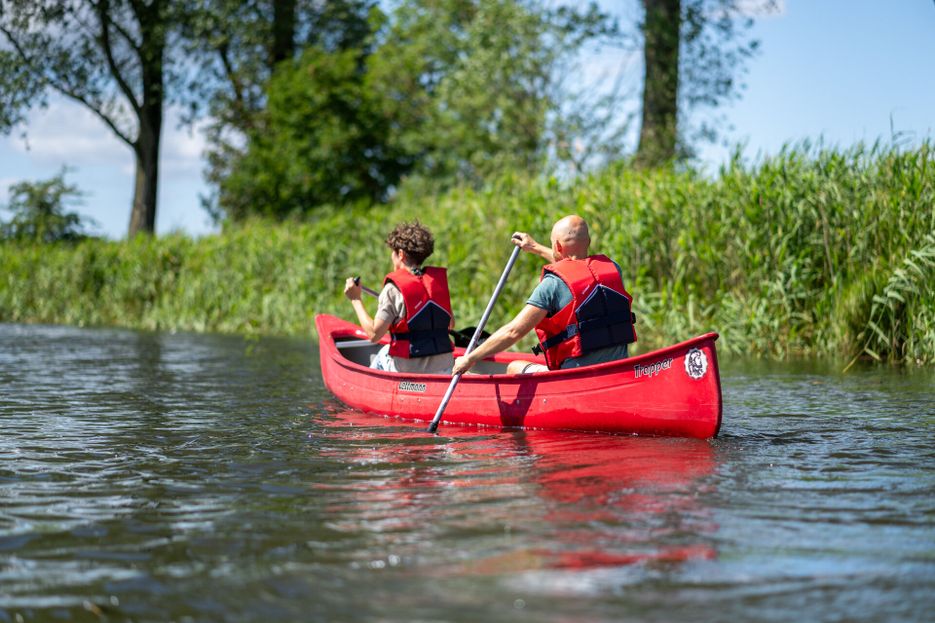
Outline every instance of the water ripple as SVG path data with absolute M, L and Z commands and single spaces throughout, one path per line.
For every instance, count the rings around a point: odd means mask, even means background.
M 317 351 L 308 341 L 0 324 L 0 620 L 100 620 L 527 621 L 708 620 L 788 621 L 807 611 L 820 620 L 927 621 L 935 605 L 935 377 L 929 372 L 867 368 L 845 376 L 825 364 L 726 363 L 723 370 L 724 424 L 719 440 L 706 441 L 444 427 L 437 438 L 410 423 L 348 411 L 327 394 L 318 376 Z

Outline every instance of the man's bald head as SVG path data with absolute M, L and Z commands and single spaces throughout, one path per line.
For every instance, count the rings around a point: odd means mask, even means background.
M 587 222 L 578 215 L 569 215 L 556 222 L 551 233 L 552 248 L 558 259 L 568 257 L 579 259 L 587 256 L 590 243 L 590 237 Z

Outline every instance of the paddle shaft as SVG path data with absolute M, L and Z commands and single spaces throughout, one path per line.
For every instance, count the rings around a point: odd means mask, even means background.
M 379 292 L 367 287 L 360 284 L 360 276 L 356 276 L 354 280 L 355 285 L 359 286 L 363 292 L 370 295 L 374 297 L 379 297 Z
M 471 352 L 479 339 L 496 301 L 503 288 L 521 249 L 517 246 L 513 251 L 502 273 L 491 298 L 465 351 L 465 356 Z M 435 433 L 444 411 L 462 374 L 455 374 L 426 432 Z

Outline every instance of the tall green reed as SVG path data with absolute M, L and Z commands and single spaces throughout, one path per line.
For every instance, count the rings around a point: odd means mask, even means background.
M 508 239 L 514 230 L 527 231 L 546 243 L 552 223 L 564 214 L 581 213 L 592 225 L 592 251 L 606 253 L 620 262 L 639 317 L 637 352 L 711 330 L 722 333 L 721 351 L 775 357 L 818 355 L 935 363 L 935 295 L 931 289 L 930 238 L 935 228 L 935 170 L 930 142 L 911 150 L 876 144 L 842 150 L 807 144 L 794 145 L 752 164 L 733 159 L 711 178 L 693 170 L 636 172 L 622 164 L 570 182 L 506 173 L 483 189 L 460 188 L 434 197 L 402 194 L 390 206 L 323 208 L 307 220 L 277 224 L 257 221 L 227 227 L 221 234 L 194 240 L 180 234 L 121 242 L 90 240 L 72 246 L 0 244 L 0 320 L 225 332 L 302 334 L 310 331 L 316 312 L 354 317 L 341 291 L 345 277 L 360 274 L 373 287 L 391 267 L 383 237 L 396 222 L 419 219 L 435 233 L 437 250 L 430 262 L 448 266 L 455 313 L 461 326 L 475 324 L 512 248 Z M 521 308 L 538 279 L 542 261 L 522 255 L 489 322 L 503 323 Z

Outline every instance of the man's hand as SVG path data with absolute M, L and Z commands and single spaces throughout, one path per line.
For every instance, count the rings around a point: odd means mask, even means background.
M 462 356 L 455 359 L 452 371 L 453 375 L 463 374 L 472 368 L 475 362 L 468 356 Z
M 538 243 L 528 234 L 524 232 L 514 232 L 511 238 L 513 244 L 528 252 L 535 253 L 538 246 Z
M 344 291 L 345 296 L 352 301 L 361 300 L 361 290 L 360 286 L 355 283 L 355 279 L 353 277 L 349 277 L 346 281 Z
M 549 262 L 555 262 L 554 254 L 552 249 L 539 243 L 527 233 L 523 232 L 514 232 L 511 238 L 511 242 L 522 250 L 532 254 L 537 255 Z

